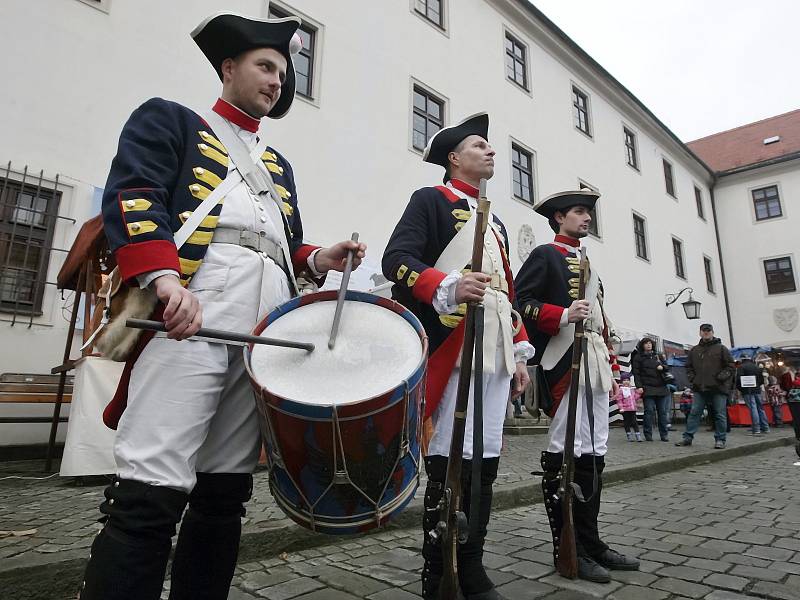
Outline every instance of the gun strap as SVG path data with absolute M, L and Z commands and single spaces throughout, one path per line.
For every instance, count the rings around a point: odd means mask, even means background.
M 478 304 L 474 309 L 475 327 L 473 394 L 473 441 L 470 495 L 469 526 L 469 536 L 477 535 L 480 519 L 481 485 L 483 450 L 483 376 L 484 358 L 483 354 L 484 322 L 484 308 L 482 304 Z

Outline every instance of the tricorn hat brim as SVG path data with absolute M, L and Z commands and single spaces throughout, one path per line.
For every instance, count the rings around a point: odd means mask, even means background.
M 460 142 L 471 135 L 477 135 L 488 141 L 489 116 L 485 111 L 468 117 L 457 124 L 440 130 L 432 136 L 427 145 L 423 154 L 424 161 L 447 168 L 449 164 L 448 155 Z
M 582 190 L 576 190 L 559 192 L 549 196 L 537 203 L 534 207 L 534 211 L 549 219 L 553 218 L 555 212 L 559 211 L 564 212 L 575 206 L 583 206 L 592 210 L 601 194 L 593 190 L 585 189 Z
M 273 48 L 283 55 L 287 62 L 286 76 L 281 88 L 280 97 L 267 116 L 275 119 L 280 118 L 287 113 L 294 99 L 296 84 L 296 77 L 292 57 L 297 42 L 292 42 L 294 36 L 301 23 L 298 17 L 289 17 L 278 19 L 262 19 L 247 17 L 234 13 L 222 12 L 207 17 L 191 32 L 191 36 L 217 72 L 222 81 L 221 65 L 226 58 L 234 58 L 244 52 L 257 48 Z

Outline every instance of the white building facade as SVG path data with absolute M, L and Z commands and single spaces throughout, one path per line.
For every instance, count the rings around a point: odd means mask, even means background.
M 403 0 L 392 2 L 331 2 L 324 0 L 231 0 L 223 6 L 212 0 L 175 3 L 152 0 L 9 0 L 0 7 L 0 43 L 8 60 L 3 67 L 5 124 L 0 142 L 0 178 L 5 182 L 3 236 L 15 240 L 35 226 L 28 221 L 50 209 L 50 225 L 33 232 L 53 248 L 36 268 L 2 245 L 3 301 L 0 305 L 0 372 L 45 373 L 61 362 L 70 302 L 52 284 L 69 248 L 81 224 L 94 215 L 120 130 L 130 112 L 150 96 L 166 97 L 203 112 L 219 95 L 220 82 L 187 33 L 207 15 L 222 8 L 254 16 L 292 13 L 303 18 L 306 39 L 298 98 L 284 120 L 264 122 L 261 133 L 293 163 L 307 239 L 326 245 L 357 231 L 369 245 L 367 264 L 377 269 L 385 245 L 413 189 L 441 183 L 441 170 L 421 162 L 421 147 L 435 130 L 483 109 L 491 115 L 490 140 L 496 150 L 496 172 L 488 188 L 493 211 L 505 222 L 510 235 L 512 269 L 516 272 L 532 246 L 553 238 L 546 221 L 531 211 L 534 202 L 554 192 L 588 185 L 601 193 L 594 234 L 587 241 L 590 257 L 605 282 L 607 312 L 620 331 L 632 336 L 648 333 L 679 346 L 696 343 L 698 323 L 710 321 L 727 344 L 728 327 L 711 196 L 714 173 L 618 82 L 525 0 Z M 687 321 L 679 303 L 665 307 L 665 296 L 690 286 L 702 306 L 702 321 Z M 20 292 L 20 265 L 31 271 L 33 291 Z M 48 195 L 53 199 L 34 206 L 26 197 Z

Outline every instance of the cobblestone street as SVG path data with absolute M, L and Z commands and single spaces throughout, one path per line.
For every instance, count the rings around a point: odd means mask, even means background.
M 553 572 L 548 525 L 541 506 L 504 510 L 492 517 L 485 561 L 499 590 L 511 600 L 541 598 L 549 600 L 600 598 L 623 600 L 675 600 L 700 597 L 709 600 L 736 600 L 755 597 L 790 600 L 800 597 L 800 466 L 793 466 L 794 454 L 789 448 L 778 448 L 749 456 L 662 475 L 605 489 L 601 514 L 601 532 L 605 541 L 621 552 L 641 558 L 641 572 L 613 572 L 610 585 L 565 580 Z M 230 596 L 231 600 L 282 599 L 315 600 L 410 600 L 419 594 L 420 536 L 418 530 L 408 529 L 369 536 L 365 538 L 240 565 Z
M 745 590 L 761 597 L 800 598 L 800 569 L 799 514 L 790 502 L 798 487 L 793 450 L 786 445 L 793 437 L 787 428 L 757 438 L 735 428 L 725 450 L 714 450 L 712 433 L 701 432 L 691 448 L 675 448 L 672 443 L 627 443 L 621 428 L 612 428 L 605 481 L 619 484 L 606 489 L 602 517 L 606 539 L 625 552 L 644 558 L 643 573 L 616 575 L 613 584 L 604 586 L 572 583 L 553 575 L 544 513 L 537 497 L 538 479 L 531 475 L 546 439 L 542 435 L 507 436 L 495 491 L 496 512 L 491 524 L 486 564 L 494 570 L 493 578 L 508 598 L 579 598 L 583 595 L 557 595 L 557 591 L 580 589 L 582 594 L 635 599 L 643 586 L 654 599 L 706 596 L 714 600 L 735 599 L 723 590 Z M 336 538 L 310 533 L 292 523 L 278 510 L 269 492 L 266 471 L 255 473 L 256 489 L 245 519 L 239 569 L 230 598 L 391 599 L 412 598 L 417 593 L 420 567 L 418 524 L 422 492 L 387 529 L 362 536 Z M 93 537 L 99 527 L 97 506 L 102 498 L 102 480 L 95 480 L 82 487 L 68 478 L 28 479 L 41 476 L 41 462 L 0 463 L 0 597 L 21 600 L 74 598 Z

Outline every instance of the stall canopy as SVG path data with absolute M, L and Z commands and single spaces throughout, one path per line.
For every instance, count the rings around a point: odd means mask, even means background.
M 736 360 L 741 360 L 745 358 L 751 358 L 754 360 L 758 360 L 760 356 L 767 355 L 773 351 L 773 346 L 743 346 L 741 347 L 737 347 L 731 348 L 731 353 L 735 361 Z

